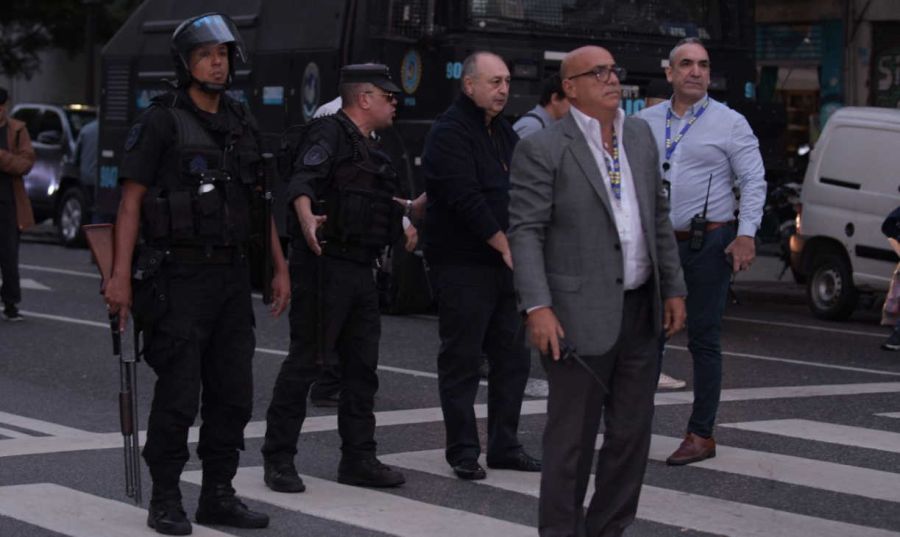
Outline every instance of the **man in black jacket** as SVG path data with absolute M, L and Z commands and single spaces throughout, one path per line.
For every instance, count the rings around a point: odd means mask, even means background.
M 462 94 L 432 127 L 423 152 L 427 196 L 425 256 L 431 266 L 438 300 L 441 345 L 438 357 L 439 389 L 446 430 L 446 459 L 460 479 L 485 479 L 486 471 L 479 465 L 480 445 L 473 406 L 479 383 L 479 367 L 483 352 L 489 360 L 488 429 L 487 463 L 489 467 L 540 472 L 540 461 L 525 453 L 517 437 L 519 413 L 530 366 L 513 290 L 511 254 L 507 240 L 509 189 L 509 163 L 518 137 L 501 114 L 508 100 L 510 73 L 503 59 L 493 53 L 475 52 L 463 62 Z

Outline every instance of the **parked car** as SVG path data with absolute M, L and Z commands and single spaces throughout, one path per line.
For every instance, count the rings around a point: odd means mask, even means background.
M 791 265 L 796 272 L 806 277 L 808 304 L 813 314 L 824 319 L 839 320 L 848 318 L 856 307 L 860 293 L 878 293 L 887 291 L 898 258 L 879 230 L 884 219 L 900 202 L 900 110 L 883 108 L 847 107 L 839 110 L 830 118 L 812 153 L 803 184 L 797 232 L 791 239 Z
M 38 223 L 51 217 L 56 225 L 60 242 L 67 246 L 75 246 L 84 242 L 80 226 L 90 222 L 90 210 L 95 178 L 81 178 L 75 159 L 76 143 L 81 128 L 97 118 L 97 111 L 94 107 L 76 104 L 64 105 L 21 103 L 13 107 L 11 115 L 25 123 L 32 141 L 37 160 L 31 172 L 23 178 Z

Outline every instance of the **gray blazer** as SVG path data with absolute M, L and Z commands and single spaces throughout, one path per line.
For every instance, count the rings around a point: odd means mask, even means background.
M 566 338 L 582 355 L 600 355 L 610 351 L 620 332 L 624 299 L 623 276 L 623 258 L 609 198 L 602 175 L 583 135 L 570 113 L 553 125 L 519 142 L 512 158 L 509 239 L 514 262 L 514 277 L 520 311 L 542 305 L 552 307 L 566 334 Z M 654 331 L 659 334 L 662 323 L 662 298 L 687 296 L 676 243 L 669 218 L 669 205 L 659 174 L 657 146 L 647 123 L 639 118 L 625 118 L 622 138 L 635 185 L 642 226 L 653 267 L 654 293 Z

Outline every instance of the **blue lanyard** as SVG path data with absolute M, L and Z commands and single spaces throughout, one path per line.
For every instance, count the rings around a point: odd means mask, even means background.
M 666 172 L 669 168 L 669 160 L 680 142 L 690 128 L 703 114 L 709 106 L 709 100 L 708 96 L 698 110 L 692 114 L 692 116 L 682 128 L 680 132 L 673 139 L 671 135 L 671 126 L 673 115 L 671 105 L 667 110 L 666 118 L 665 161 L 663 164 L 663 171 Z
M 621 170 L 617 134 L 613 128 L 612 139 L 612 147 L 611 152 L 612 156 L 612 160 L 604 154 L 604 159 L 607 169 L 609 177 L 611 189 L 616 199 L 621 201 Z

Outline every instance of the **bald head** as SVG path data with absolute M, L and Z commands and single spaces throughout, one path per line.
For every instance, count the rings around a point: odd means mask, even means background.
M 560 71 L 561 77 L 564 80 L 579 73 L 585 72 L 598 65 L 594 60 L 599 56 L 612 57 L 607 49 L 597 46 L 584 46 L 571 51 L 563 58 Z
M 621 100 L 620 72 L 615 70 L 615 61 L 609 50 L 596 46 L 585 46 L 572 51 L 564 57 L 561 67 L 561 74 L 565 93 L 572 106 L 589 116 L 604 120 L 615 116 Z
M 477 106 L 485 111 L 487 123 L 500 114 L 506 105 L 509 91 L 510 74 L 504 59 L 491 52 L 482 51 L 471 54 L 464 62 L 461 82 L 463 93 L 469 97 Z

